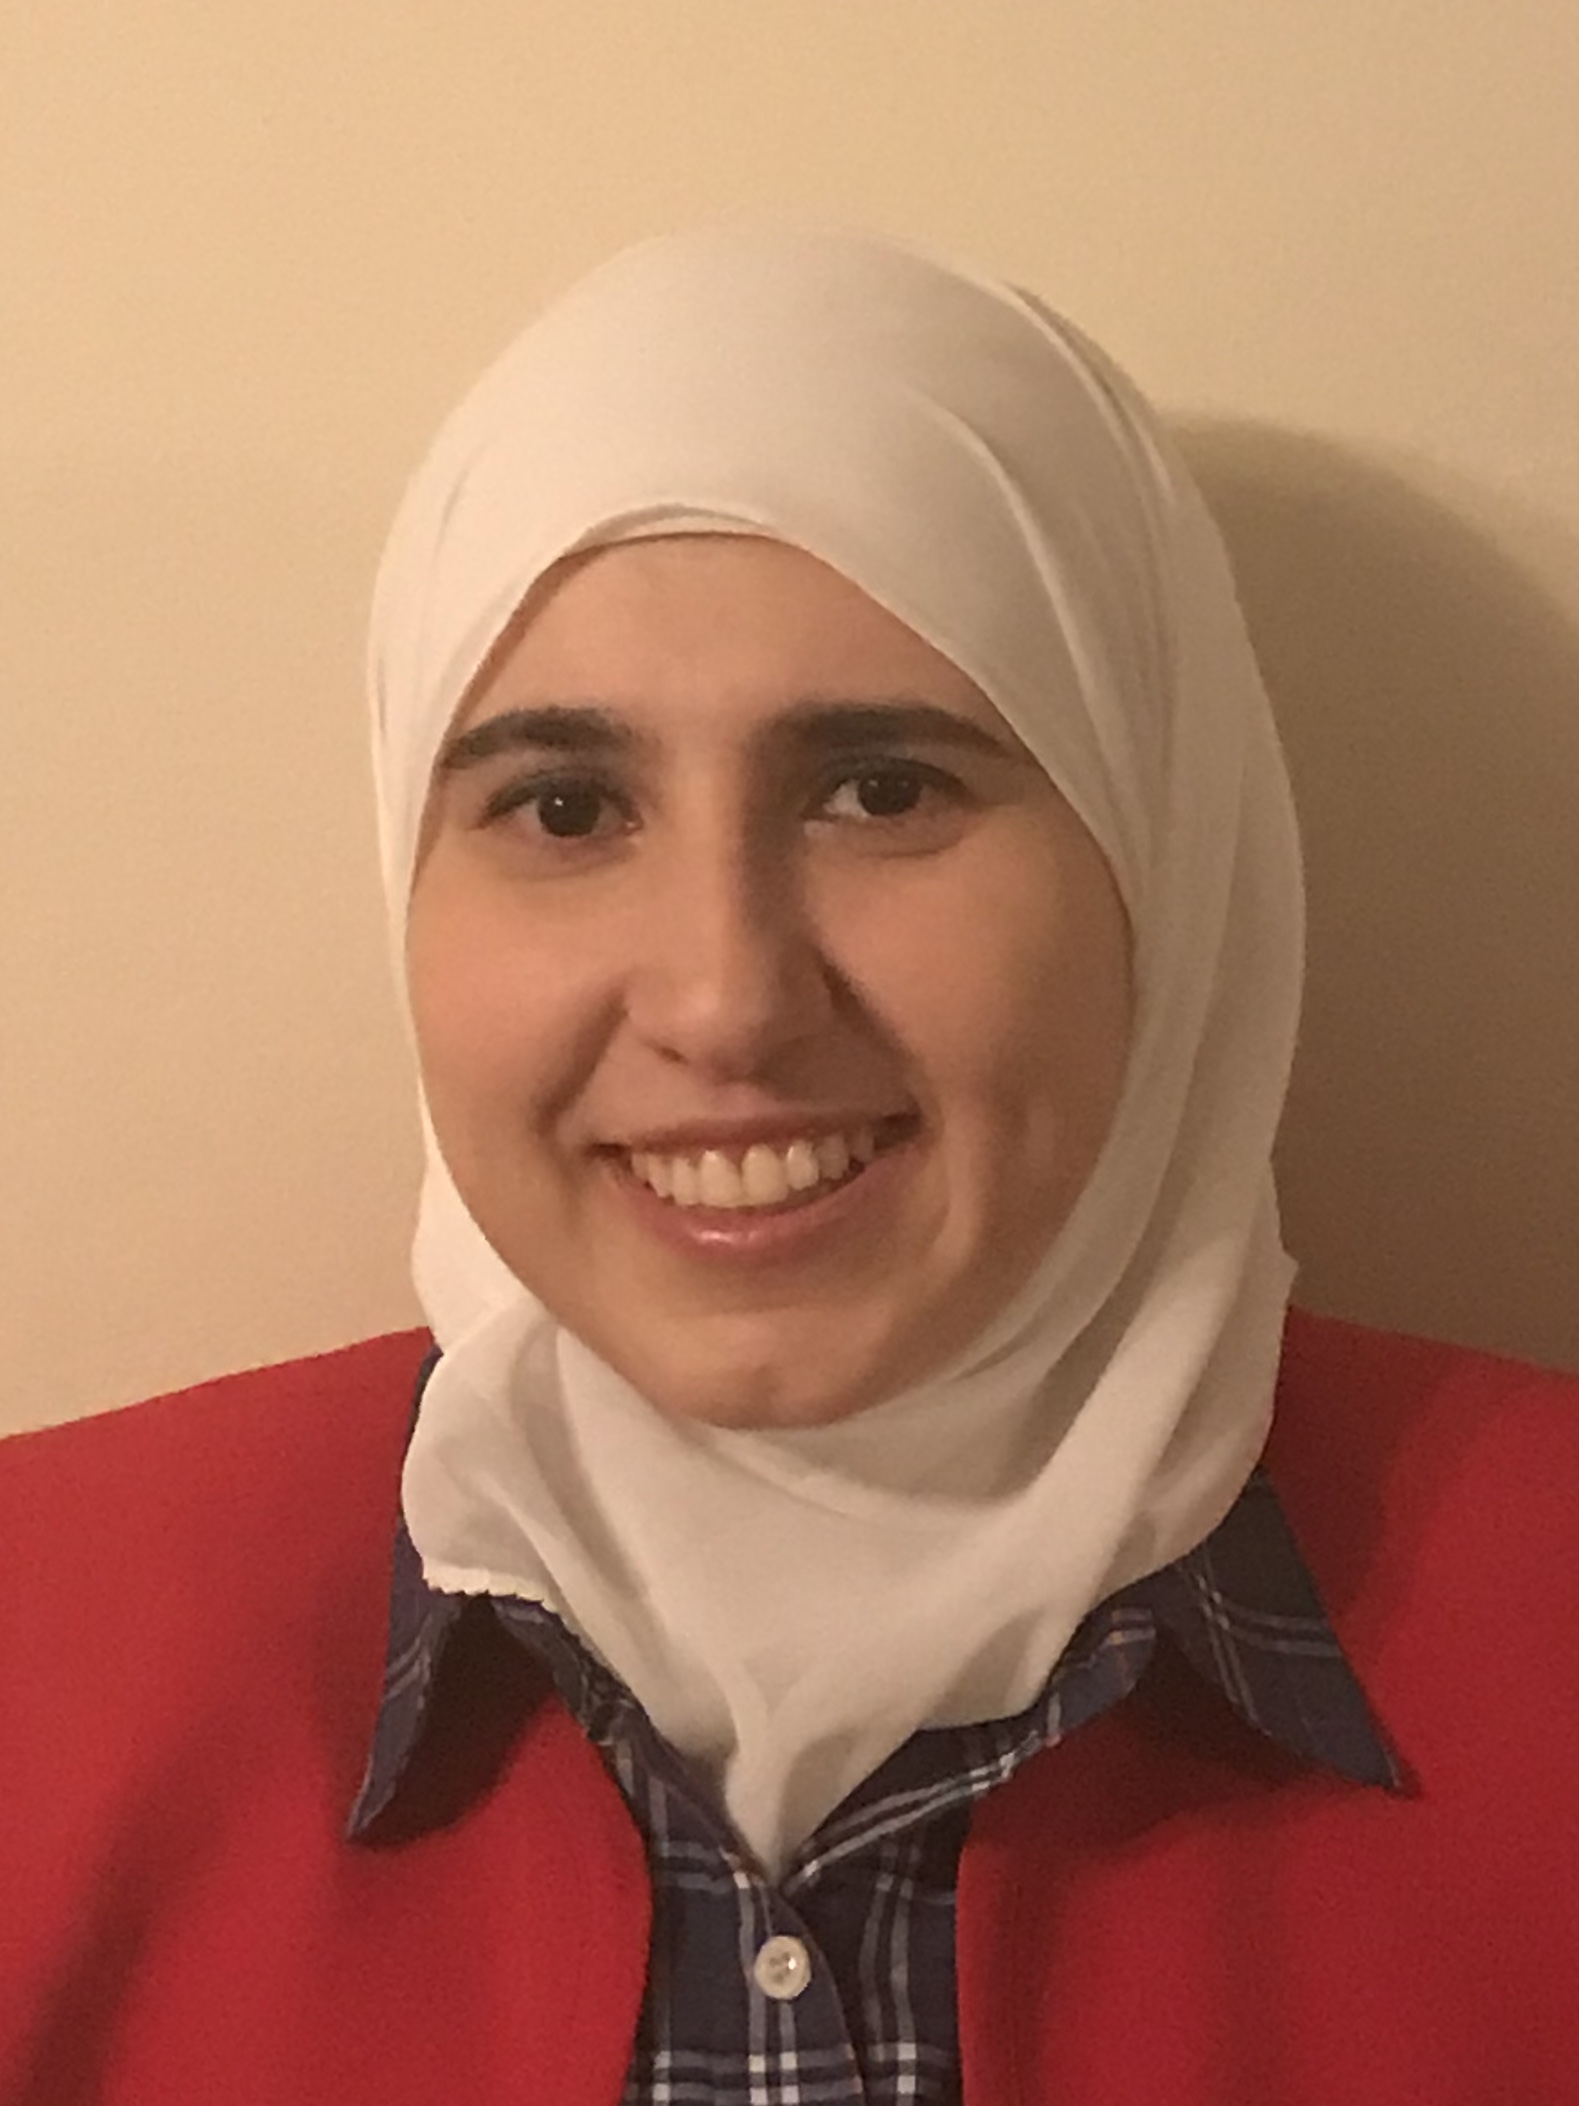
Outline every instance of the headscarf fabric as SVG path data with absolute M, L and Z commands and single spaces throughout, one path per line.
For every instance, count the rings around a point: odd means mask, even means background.
M 536 1300 L 487 1245 L 450 1178 L 431 1131 L 413 1270 L 442 1351 L 405 1462 L 403 1509 L 432 1585 L 544 1601 L 612 1668 L 709 1782 L 760 1863 L 780 1871 L 819 1821 L 918 1727 L 1006 1715 L 1030 1702 L 1093 1605 L 1201 1542 L 1241 1490 L 1265 1441 L 1292 1268 L 1279 1233 L 1270 1157 L 1292 1057 L 1302 969 L 1303 904 L 1298 843 L 1283 761 L 1220 539 L 1192 479 L 1153 413 L 1111 360 L 1037 298 L 908 244 L 835 227 L 724 225 L 651 240 L 619 254 L 559 298 L 507 349 L 446 422 L 402 503 L 378 577 L 370 648 L 380 846 L 398 956 L 434 760 L 470 685 L 532 587 L 565 555 L 655 534 L 728 531 L 777 538 L 828 563 L 967 673 L 1042 765 L 1105 852 L 1131 922 L 1136 1021 L 1121 1099 L 1096 1170 L 1052 1247 L 972 1347 L 918 1386 L 830 1427 L 782 1432 L 724 1430 L 661 1415 Z

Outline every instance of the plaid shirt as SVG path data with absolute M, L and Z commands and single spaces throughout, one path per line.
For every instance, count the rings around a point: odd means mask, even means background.
M 655 1902 L 647 1986 L 625 2092 L 626 2106 L 945 2106 L 960 2099 L 953 1915 L 958 1862 L 974 1804 L 1031 1758 L 1129 1694 L 1165 1636 L 1242 1717 L 1296 1754 L 1366 1784 L 1397 1787 L 1400 1773 L 1328 1622 L 1269 1482 L 1259 1470 L 1211 1537 L 1180 1560 L 1104 1602 L 1085 1619 L 1035 1702 L 1011 1719 L 915 1733 L 833 1812 L 796 1852 L 776 1884 L 768 1884 L 687 1762 L 661 1738 L 631 1693 L 544 1607 L 508 1598 L 466 1598 L 429 1589 L 404 1524 L 398 1528 L 388 1661 L 372 1751 L 349 1831 L 359 1837 L 398 1799 L 401 1777 L 433 1711 L 435 1673 L 462 1618 L 486 1619 L 539 1660 L 618 1783 L 645 1838 Z

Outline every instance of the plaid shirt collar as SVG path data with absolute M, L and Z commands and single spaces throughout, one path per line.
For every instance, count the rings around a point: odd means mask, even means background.
M 1165 1632 L 1192 1667 L 1251 1725 L 1303 1760 L 1330 1768 L 1357 1783 L 1399 1788 L 1404 1777 L 1335 1635 L 1267 1475 L 1257 1468 L 1225 1519 L 1201 1545 L 1092 1610 L 1053 1672 L 1047 1692 L 1006 1728 L 1019 1757 L 1054 1742 L 1131 1691 L 1150 1660 L 1158 1634 Z M 348 1835 L 359 1838 L 397 1801 L 414 1753 L 432 1723 L 438 1673 L 457 1628 L 467 1616 L 490 1618 L 534 1654 L 592 1739 L 598 1708 L 635 1703 L 551 1612 L 536 1605 L 449 1594 L 430 1588 L 402 1517 L 396 1535 L 388 1648 L 381 1702 L 364 1779 L 348 1824 Z M 515 1724 L 545 1687 L 529 1679 L 520 1683 Z M 418 1377 L 418 1401 L 433 1362 Z

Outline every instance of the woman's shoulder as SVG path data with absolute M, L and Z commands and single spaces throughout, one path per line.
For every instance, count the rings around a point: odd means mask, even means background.
M 418 1370 L 432 1342 L 424 1332 L 385 1335 L 320 1355 L 228 1375 L 120 1409 L 0 1440 L 0 1528 L 12 1574 L 64 1576 L 85 1561 L 107 1575 L 118 1558 L 135 1568 L 146 1558 L 195 1570 L 208 1563 L 221 1570 L 270 1544 L 284 1555 L 300 1552 L 323 1525 L 350 1535 L 374 1527 L 387 1545 L 394 1527 L 399 1472 Z
M 340 1821 L 349 1807 L 373 1725 L 388 1621 L 401 1463 L 426 1338 L 409 1333 L 227 1377 L 148 1402 L 0 1442 L 0 1540 L 6 1547 L 6 1584 L 0 1591 L 0 1773 L 23 1816 L 0 1835 L 0 1891 L 23 1896 L 21 1916 L 68 1943 L 95 1923 L 99 1892 L 152 1891 L 195 1851 L 246 1853 L 248 1823 Z
M 1490 1464 L 1495 1458 L 1478 1453 L 1481 1442 L 1495 1449 L 1499 1470 L 1545 1451 L 1557 1465 L 1579 1469 L 1579 1376 L 1486 1351 L 1294 1309 L 1286 1322 L 1270 1457 L 1288 1473 L 1323 1468 L 1340 1446 L 1346 1454 L 1381 1462 L 1404 1441 L 1447 1450 L 1475 1450 L 1473 1459 Z
M 1267 1467 L 1323 1595 L 1345 1635 L 1362 1645 L 1404 1632 L 1420 1642 L 1420 1657 L 1499 1660 L 1499 1673 L 1515 1674 L 1520 1660 L 1550 1683 L 1550 1631 L 1579 1617 L 1579 1377 L 1498 1355 L 1295 1312 L 1288 1324 Z M 1579 1723 L 1579 1677 L 1566 1671 L 1574 1707 Z

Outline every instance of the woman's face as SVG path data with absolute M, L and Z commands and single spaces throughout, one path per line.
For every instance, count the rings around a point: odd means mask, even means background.
M 626 544 L 566 561 L 544 580 L 456 718 L 434 774 L 411 905 L 409 978 L 427 1099 L 443 1155 L 470 1213 L 507 1266 L 586 1344 L 667 1414 L 735 1426 L 826 1424 L 866 1407 L 942 1367 L 1001 1309 L 1047 1251 L 1093 1168 L 1119 1093 L 1132 1019 L 1127 921 L 1102 853 L 988 699 L 955 666 L 834 570 L 797 549 L 753 537 L 691 536 Z

